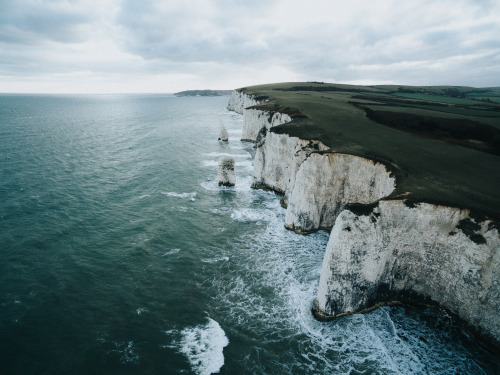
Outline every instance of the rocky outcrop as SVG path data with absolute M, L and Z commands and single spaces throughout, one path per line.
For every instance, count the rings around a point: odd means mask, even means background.
M 324 258 L 314 311 L 317 318 L 326 319 L 367 310 L 380 304 L 394 301 L 436 303 L 454 312 L 478 331 L 500 343 L 500 240 L 498 228 L 489 220 L 480 221 L 471 217 L 468 210 L 423 203 L 411 205 L 401 201 L 381 201 L 373 207 L 360 207 L 344 210 L 338 217 L 332 230 Z
M 233 158 L 229 157 L 224 157 L 219 161 L 218 172 L 218 177 L 219 183 L 218 181 L 219 186 L 234 186 L 236 178 L 235 177 L 235 162 Z
M 228 135 L 227 130 L 224 125 L 222 121 L 220 123 L 220 128 L 218 140 L 224 141 L 228 141 Z
M 288 204 L 285 221 L 285 226 L 300 233 L 307 233 L 319 229 L 331 229 L 337 216 L 347 203 L 359 203 L 366 204 L 375 202 L 391 194 L 395 187 L 395 179 L 383 164 L 360 157 L 351 155 L 336 153 L 312 153 L 301 165 L 297 172 L 288 200 Z

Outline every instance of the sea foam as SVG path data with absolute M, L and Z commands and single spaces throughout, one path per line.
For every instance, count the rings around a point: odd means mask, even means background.
M 276 215 L 272 211 L 268 210 L 257 209 L 245 208 L 235 209 L 231 215 L 231 218 L 236 221 L 243 222 L 256 222 L 260 223 L 262 222 L 271 221 Z
M 204 325 L 186 328 L 181 332 L 182 336 L 180 343 L 180 352 L 186 355 L 192 368 L 197 375 L 209 375 L 213 373 L 219 373 L 220 369 L 224 364 L 223 348 L 230 343 L 224 331 L 215 320 L 208 318 L 208 322 Z
M 171 197 L 182 198 L 193 198 L 195 197 L 197 193 L 195 192 L 178 193 L 176 192 L 161 192 L 161 194 L 166 195 Z
M 201 259 L 202 262 L 207 263 L 216 263 L 222 261 L 229 261 L 229 257 L 225 256 L 221 256 L 223 257 L 207 258 L 205 258 Z
M 242 158 L 246 159 L 250 159 L 253 157 L 252 156 L 249 152 L 239 153 L 233 153 L 215 152 L 212 152 L 203 154 L 205 156 L 218 158 L 225 157 Z

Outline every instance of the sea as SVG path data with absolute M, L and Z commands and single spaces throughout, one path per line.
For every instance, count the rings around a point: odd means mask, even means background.
M 226 109 L 228 97 L 177 97 L 173 95 L 4 95 L 0 95 L 0 374 L 275 374 L 500 374 L 499 359 L 473 341 L 460 321 L 446 310 L 425 308 L 383 307 L 366 314 L 356 314 L 325 323 L 314 320 L 311 310 L 319 279 L 321 264 L 329 235 L 325 230 L 305 236 L 284 229 L 284 211 L 275 192 L 250 189 L 255 150 L 252 144 L 240 141 L 243 117 Z M 218 160 L 226 155 L 236 159 L 236 187 L 218 187 L 217 176 Z M 229 131 L 229 143 L 217 141 L 221 120 Z

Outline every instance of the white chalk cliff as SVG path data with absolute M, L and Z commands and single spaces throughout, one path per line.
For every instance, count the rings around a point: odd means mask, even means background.
M 227 109 L 234 111 L 240 114 L 243 114 L 243 109 L 260 104 L 260 101 L 256 100 L 253 96 L 247 94 L 241 91 L 234 90 L 231 94 L 228 102 Z
M 244 117 L 244 125 L 242 133 L 242 141 L 246 141 L 258 143 L 261 138 L 265 137 L 268 130 L 275 126 L 283 124 L 292 121 L 291 117 L 287 114 L 283 114 L 279 112 L 272 114 L 268 112 L 250 107 L 249 109 L 244 109 L 243 113 Z
M 291 137 L 285 134 L 277 134 L 272 132 L 268 132 L 257 145 L 257 149 L 254 162 L 253 180 L 252 187 L 270 189 L 286 195 L 287 197 L 295 184 L 295 177 L 300 166 L 313 152 L 327 150 L 328 148 L 320 142 L 303 140 L 296 137 Z
M 289 116 L 270 114 L 251 107 L 258 104 L 254 97 L 235 90 L 227 107 L 245 116 L 244 138 L 257 143 L 252 187 L 271 189 L 284 194 L 284 202 L 287 207 L 285 226 L 301 233 L 332 228 L 323 263 L 317 297 L 313 311 L 318 318 L 326 319 L 367 310 L 380 304 L 393 301 L 437 303 L 457 314 L 475 330 L 500 347 L 500 237 L 498 229 L 491 221 L 471 218 L 468 210 L 422 203 L 414 205 L 406 204 L 401 200 L 383 200 L 394 191 L 397 182 L 383 164 L 357 156 L 337 153 L 320 142 L 301 139 L 273 132 L 272 127 L 292 120 Z
M 338 215 L 347 203 L 356 203 L 369 204 L 389 195 L 395 190 L 395 179 L 387 170 L 384 165 L 361 157 L 337 153 L 314 153 L 309 156 L 300 166 L 295 177 L 295 182 L 290 190 L 285 221 L 285 226 L 289 229 L 304 233 L 310 232 L 319 229 L 331 229 Z
M 449 309 L 479 331 L 489 334 L 496 340 L 500 340 L 500 243 L 499 231 L 489 220 L 479 221 L 470 217 L 468 210 L 423 203 L 408 206 L 402 201 L 381 201 L 373 209 L 363 212 L 344 210 L 338 217 L 331 233 L 323 263 L 314 311 L 319 318 L 329 318 L 370 309 L 380 303 L 395 301 L 413 301 L 434 302 Z
M 251 142 L 257 143 L 259 139 L 259 135 L 264 138 L 266 133 L 272 127 L 286 123 L 292 120 L 289 115 L 278 112 L 271 113 L 253 107 L 263 103 L 252 96 L 234 90 L 230 97 L 227 108 L 236 112 L 244 116 L 244 125 L 241 140 Z

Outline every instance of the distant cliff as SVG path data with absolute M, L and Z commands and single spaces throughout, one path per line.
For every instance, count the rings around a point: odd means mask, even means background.
M 270 189 L 285 195 L 281 201 L 287 208 L 285 222 L 286 227 L 300 233 L 307 233 L 320 229 L 331 230 L 320 277 L 320 283 L 313 311 L 317 318 L 326 320 L 351 313 L 362 312 L 386 303 L 423 303 L 443 306 L 461 317 L 476 332 L 491 345 L 500 349 L 500 239 L 498 223 L 487 218 L 473 215 L 470 210 L 426 203 L 412 203 L 403 196 L 393 195 L 398 182 L 390 167 L 384 163 L 368 158 L 335 151 L 321 142 L 292 136 L 275 128 L 293 120 L 290 114 L 267 110 L 262 104 L 268 100 L 239 90 L 232 93 L 227 108 L 244 115 L 243 140 L 253 142 L 257 146 L 252 187 Z
M 229 96 L 232 92 L 234 90 L 186 90 L 188 91 L 183 91 L 175 93 L 173 94 L 176 96 L 182 97 L 183 96 Z

